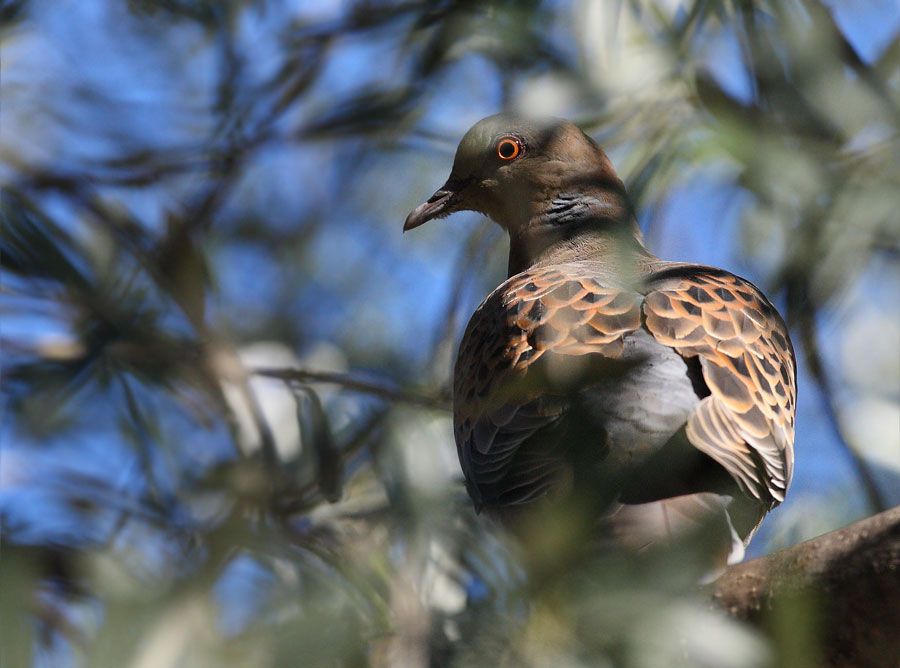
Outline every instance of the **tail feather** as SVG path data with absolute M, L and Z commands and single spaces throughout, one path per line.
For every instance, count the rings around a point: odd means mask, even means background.
M 657 548 L 673 547 L 680 542 L 696 538 L 709 547 L 713 568 L 722 568 L 726 565 L 741 561 L 744 556 L 745 541 L 735 529 L 729 510 L 734 499 L 729 496 L 708 492 L 679 496 L 643 504 L 621 504 L 600 521 L 600 540 L 610 542 L 617 547 L 631 551 L 641 551 Z

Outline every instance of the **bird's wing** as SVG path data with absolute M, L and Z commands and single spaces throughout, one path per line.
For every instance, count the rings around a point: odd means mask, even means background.
M 775 505 L 783 500 L 792 476 L 796 375 L 794 355 L 786 327 L 775 309 L 753 284 L 721 270 L 692 266 L 675 266 L 650 275 L 643 309 L 645 326 L 660 343 L 671 347 L 685 358 L 698 357 L 710 395 L 703 399 L 688 419 L 686 430 L 689 441 L 724 467 L 746 493 L 768 505 Z
M 456 443 L 467 484 L 476 505 L 512 505 L 526 502 L 548 491 L 561 475 L 546 448 L 528 447 L 528 441 L 539 432 L 553 430 L 568 408 L 563 391 L 552 392 L 546 366 L 540 362 L 551 357 L 556 360 L 593 353 L 612 360 L 622 356 L 624 335 L 641 327 L 640 294 L 627 289 L 603 287 L 588 271 L 569 266 L 558 268 L 536 268 L 513 277 L 488 296 L 472 317 L 462 341 L 456 366 L 454 388 L 454 415 Z

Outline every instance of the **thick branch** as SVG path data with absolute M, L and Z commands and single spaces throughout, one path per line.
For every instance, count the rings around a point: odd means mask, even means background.
M 772 615 L 788 610 L 794 625 L 813 623 L 818 629 L 824 666 L 896 668 L 900 663 L 900 506 L 771 555 L 731 567 L 713 586 L 713 597 L 716 603 L 735 617 L 766 628 Z M 807 614 L 804 620 L 793 617 L 799 612 Z M 788 617 L 779 614 L 782 625 Z

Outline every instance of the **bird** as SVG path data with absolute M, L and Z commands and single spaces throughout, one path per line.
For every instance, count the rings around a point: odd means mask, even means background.
M 767 513 L 783 501 L 791 483 L 797 386 L 795 357 L 787 327 L 772 303 L 749 281 L 720 268 L 660 259 L 646 247 L 626 188 L 603 149 L 575 124 L 566 120 L 502 113 L 480 120 L 461 138 L 447 182 L 405 218 L 404 232 L 463 209 L 485 214 L 509 236 L 508 277 L 476 308 L 461 339 L 453 377 L 453 430 L 466 488 L 475 508 L 510 526 L 520 526 L 535 509 L 564 505 L 572 498 L 590 498 L 598 517 L 588 520 L 611 544 L 639 551 L 671 543 L 702 526 L 712 532 L 717 565 L 737 562 Z

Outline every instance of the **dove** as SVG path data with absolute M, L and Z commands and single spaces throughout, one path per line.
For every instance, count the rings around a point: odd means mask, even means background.
M 476 508 L 513 527 L 531 512 L 580 496 L 595 501 L 597 530 L 628 550 L 668 544 L 701 526 L 717 533 L 716 553 L 727 562 L 738 561 L 766 514 L 784 500 L 792 478 L 797 366 L 787 328 L 775 308 L 755 285 L 723 269 L 660 259 L 646 248 L 627 192 L 605 152 L 575 124 L 561 119 L 537 119 L 505 113 L 482 119 L 462 137 L 447 182 L 406 217 L 404 232 L 462 210 L 482 212 L 509 235 L 508 278 L 485 298 L 470 319 L 459 348 L 453 379 L 454 435 L 467 490 Z

